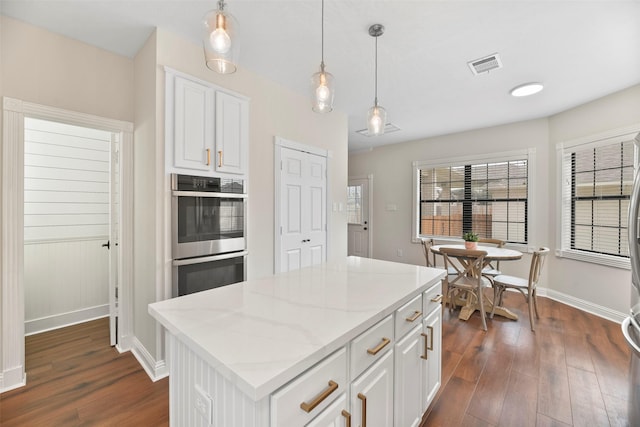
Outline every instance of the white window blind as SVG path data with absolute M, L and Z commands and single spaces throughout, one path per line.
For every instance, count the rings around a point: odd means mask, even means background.
M 106 238 L 109 234 L 109 181 L 111 132 L 87 128 L 25 117 L 24 147 L 25 151 L 24 186 L 24 232 L 25 242 L 98 238 Z
M 629 201 L 633 182 L 636 160 L 635 145 L 633 140 L 634 134 L 626 134 L 619 136 L 606 138 L 580 144 L 560 145 L 559 149 L 562 179 L 561 230 L 561 254 L 569 257 L 616 266 L 626 266 L 629 254 L 627 234 Z
M 473 231 L 481 237 L 500 239 L 512 243 L 527 244 L 529 231 L 528 223 L 529 201 L 529 152 L 491 156 L 491 161 L 481 158 L 453 159 L 436 162 L 422 162 L 414 165 L 417 185 L 416 200 L 416 230 L 418 236 L 447 237 L 461 238 L 464 232 Z

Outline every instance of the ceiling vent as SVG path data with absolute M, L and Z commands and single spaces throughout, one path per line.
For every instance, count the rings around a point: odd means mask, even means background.
M 476 75 L 496 69 L 502 68 L 502 63 L 499 55 L 496 53 L 491 55 L 478 59 L 468 62 L 468 66 L 469 66 L 474 75 Z
M 395 125 L 391 123 L 386 123 L 384 131 L 384 134 L 395 132 L 401 130 L 400 128 Z M 369 137 L 374 136 L 374 135 L 369 134 L 368 130 L 366 127 L 365 129 L 357 130 L 356 133 Z

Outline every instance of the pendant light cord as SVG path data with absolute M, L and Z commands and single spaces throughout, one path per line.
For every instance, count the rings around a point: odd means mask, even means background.
M 321 70 L 324 71 L 324 0 L 322 0 L 321 5 Z
M 378 105 L 377 90 L 377 83 L 378 63 L 378 36 L 375 36 L 375 87 L 374 94 L 375 92 L 374 105 L 376 106 Z

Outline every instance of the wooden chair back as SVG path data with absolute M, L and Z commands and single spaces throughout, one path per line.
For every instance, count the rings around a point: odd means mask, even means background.
M 471 278 L 480 278 L 482 268 L 484 264 L 484 258 L 487 254 L 487 251 L 477 250 L 470 250 L 454 248 L 446 248 L 442 247 L 440 251 L 444 259 L 446 269 L 453 268 L 458 273 L 453 277 L 449 277 L 448 280 L 449 284 L 455 284 L 455 282 L 462 281 L 462 277 Z M 457 262 L 451 260 L 456 258 Z
M 550 252 L 550 249 L 545 247 L 541 247 L 533 253 L 529 275 L 528 288 L 530 295 L 532 290 L 536 287 L 548 253 Z
M 479 238 L 478 243 L 478 244 L 487 245 L 493 245 L 498 248 L 502 248 L 505 246 L 506 242 L 502 240 L 498 239 L 490 238 Z M 499 274 L 500 268 L 500 262 L 496 261 L 494 266 L 492 262 L 487 266 L 490 268 L 496 271 L 496 272 L 492 274 Z
M 421 238 L 421 243 L 427 267 L 436 267 L 435 258 L 435 254 L 431 252 L 431 248 L 434 244 L 433 238 Z

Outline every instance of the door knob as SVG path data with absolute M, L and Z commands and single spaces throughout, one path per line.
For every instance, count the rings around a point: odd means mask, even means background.
M 101 245 L 101 247 L 107 247 L 105 248 L 110 249 L 110 242 L 108 239 L 107 243 Z

